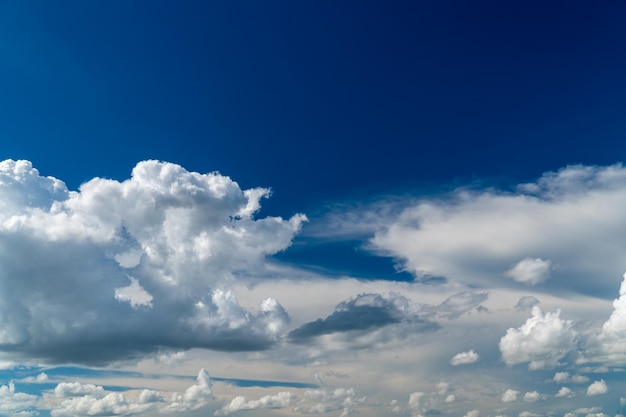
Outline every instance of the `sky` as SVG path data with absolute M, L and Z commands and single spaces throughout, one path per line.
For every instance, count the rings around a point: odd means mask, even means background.
M 188 416 L 541 417 L 602 417 L 626 415 L 626 145 L 626 5 L 624 1 L 497 0 L 385 1 L 101 1 L 0 0 L 0 416 Z

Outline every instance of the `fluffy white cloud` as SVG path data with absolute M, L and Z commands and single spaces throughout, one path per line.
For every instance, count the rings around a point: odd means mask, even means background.
M 187 171 L 178 165 L 154 161 L 143 161 L 133 169 L 131 178 L 122 182 L 99 178 L 84 183 L 78 191 L 69 191 L 60 180 L 41 176 L 29 161 L 0 161 L 0 279 L 3 290 L 0 296 L 0 349 L 20 356 L 59 362 L 105 363 L 112 360 L 131 358 L 163 348 L 180 350 L 195 347 L 226 350 L 264 350 L 276 340 L 289 316 L 276 300 L 265 300 L 257 311 L 249 311 L 238 305 L 235 296 L 228 290 L 231 280 L 263 276 L 267 266 L 265 257 L 288 247 L 305 219 L 301 214 L 286 220 L 279 217 L 253 218 L 269 191 L 262 188 L 243 190 L 231 179 L 217 173 L 201 174 Z
M 598 380 L 600 381 L 595 381 L 590 385 L 588 386 L 587 391 L 587 395 L 590 396 L 604 394 L 608 392 L 608 387 L 604 380 Z
M 168 398 L 158 391 L 143 389 L 138 396 L 132 398 L 124 393 L 106 391 L 103 387 L 90 384 L 83 384 L 79 382 L 63 383 L 58 384 L 54 391 L 54 398 L 63 400 L 59 403 L 49 400 L 52 417 L 59 417 L 70 416 L 75 417 L 99 415 L 128 415 L 141 414 L 153 411 L 161 413 L 182 412 L 197 410 L 205 406 L 213 399 L 209 374 L 203 369 L 199 373 L 195 384 L 190 386 L 183 394 L 174 393 Z
M 560 389 L 555 396 L 556 397 L 570 397 L 574 396 L 574 394 L 572 390 L 570 388 L 566 387 L 561 387 Z
M 480 357 L 474 350 L 470 350 L 470 351 L 458 353 L 450 360 L 450 364 L 454 366 L 465 364 L 469 364 L 474 363 L 478 361 Z
M 499 346 L 503 359 L 507 365 L 512 365 L 529 362 L 529 369 L 538 369 L 556 366 L 560 360 L 572 349 L 576 334 L 572 327 L 572 321 L 561 319 L 559 309 L 554 313 L 543 313 L 539 306 L 535 306 L 532 310 L 532 315 L 520 328 L 509 328 L 504 336 L 500 339 Z
M 12 381 L 7 385 L 0 386 L 0 414 L 5 415 L 17 415 L 20 413 L 30 413 L 37 404 L 39 400 L 39 397 L 29 394 L 20 392 L 16 392 L 14 383 Z
M 466 417 L 478 417 L 480 413 L 479 410 L 474 409 L 474 410 L 469 411 L 463 416 Z
M 585 383 L 589 381 L 588 377 L 581 375 L 572 375 L 568 372 L 556 372 L 552 380 L 557 383 Z
M 527 283 L 535 283 L 546 279 L 549 271 L 551 282 L 567 282 L 568 288 L 581 292 L 609 291 L 612 285 L 611 277 L 621 273 L 626 259 L 626 254 L 621 248 L 626 247 L 626 211 L 622 210 L 626 203 L 626 169 L 619 165 L 607 167 L 571 166 L 557 172 L 547 173 L 534 183 L 520 185 L 514 193 L 490 189 L 483 191 L 458 190 L 445 198 L 425 198 L 416 202 L 392 203 L 404 207 L 399 214 L 390 210 L 387 227 L 381 227 L 379 221 L 375 237 L 371 241 L 372 249 L 401 260 L 405 268 L 420 278 L 445 277 L 448 281 L 489 287 L 511 285 L 502 279 L 502 271 L 509 270 L 512 277 Z M 558 263 L 559 268 L 552 271 L 548 262 Z M 595 277 L 591 284 L 589 276 Z
M 275 395 L 268 395 L 256 400 L 248 400 L 242 396 L 238 396 L 234 398 L 215 415 L 226 415 L 234 412 L 246 410 L 264 409 L 283 408 L 288 407 L 291 403 L 295 396 L 290 392 L 283 391 Z
M 503 394 L 501 398 L 502 402 L 503 402 L 507 403 L 516 401 L 519 393 L 520 392 L 515 390 L 509 389 L 507 389 Z
M 539 258 L 525 258 L 517 263 L 516 265 L 504 273 L 504 275 L 518 282 L 519 282 L 531 285 L 535 285 L 546 281 L 549 277 L 550 270 L 552 266 L 552 262 L 549 260 L 543 260 Z
M 536 391 L 531 391 L 533 392 L 526 392 L 524 395 L 523 400 L 526 402 L 535 402 L 541 399 L 541 395 Z
M 595 344 L 590 342 L 590 351 L 586 353 L 595 360 L 614 365 L 622 365 L 626 364 L 626 274 L 624 274 L 619 293 L 619 297 L 613 301 L 613 311 L 608 319 L 604 324 Z

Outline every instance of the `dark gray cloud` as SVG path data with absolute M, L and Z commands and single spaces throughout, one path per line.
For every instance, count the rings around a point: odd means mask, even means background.
M 340 303 L 334 312 L 324 319 L 319 319 L 305 324 L 289 333 L 289 339 L 294 342 L 303 342 L 315 337 L 325 335 L 337 333 L 360 333 L 371 331 L 398 324 L 411 324 L 414 330 L 428 331 L 438 329 L 438 324 L 420 318 L 414 312 L 408 311 L 408 301 L 403 297 L 398 296 L 391 298 L 385 298 L 379 294 L 361 294 L 353 299 Z

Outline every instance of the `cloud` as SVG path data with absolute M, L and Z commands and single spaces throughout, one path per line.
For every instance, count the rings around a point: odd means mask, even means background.
M 448 195 L 406 201 L 404 210 L 387 218 L 387 227 L 380 227 L 370 242 L 372 251 L 396 258 L 405 269 L 415 274 L 417 278 L 431 276 L 445 277 L 449 282 L 491 288 L 516 284 L 502 279 L 502 271 L 508 270 L 511 277 L 530 284 L 544 281 L 550 271 L 550 280 L 544 291 L 550 291 L 565 282 L 570 290 L 582 293 L 608 294 L 612 284 L 610 277 L 622 272 L 626 255 L 620 248 L 626 247 L 626 211 L 621 209 L 626 203 L 626 169 L 619 164 L 607 167 L 572 166 L 546 174 L 533 183 L 519 185 L 514 191 L 460 189 Z M 559 263 L 558 271 L 551 268 L 552 263 Z M 597 277 L 591 283 L 589 276 Z
M 549 260 L 543 260 L 539 258 L 525 258 L 519 262 L 513 267 L 505 272 L 504 275 L 518 282 L 525 283 L 525 284 L 534 285 L 545 282 L 549 277 L 550 270 L 552 266 L 552 262 Z
M 289 317 L 277 300 L 266 299 L 255 312 L 240 306 L 229 287 L 233 279 L 248 280 L 263 276 L 268 266 L 266 257 L 288 247 L 306 217 L 298 215 L 286 220 L 279 217 L 254 218 L 261 201 L 270 191 L 262 188 L 242 190 L 236 182 L 218 173 L 201 174 L 187 171 L 178 165 L 155 161 L 140 162 L 133 170 L 131 178 L 121 182 L 99 178 L 84 183 L 78 191 L 69 191 L 60 180 L 43 176 L 27 161 L 0 161 L 0 280 L 3 290 L 0 296 L 0 350 L 18 359 L 31 358 L 52 362 L 101 364 L 120 359 L 129 359 L 165 349 L 183 350 L 195 347 L 231 351 L 266 349 L 276 341 Z
M 613 310 L 608 320 L 603 324 L 602 329 L 596 340 L 592 340 L 589 344 L 589 350 L 587 354 L 592 360 L 614 365 L 621 365 L 626 364 L 626 274 L 624 274 L 619 293 L 619 297 L 613 301 Z
M 581 375 L 572 375 L 568 372 L 556 372 L 552 380 L 557 383 L 575 383 L 579 384 L 588 382 L 589 378 L 585 376 Z
M 527 392 L 524 394 L 523 401 L 528 402 L 535 402 L 541 399 L 541 395 L 536 391 L 532 391 L 534 392 Z
M 28 383 L 32 383 L 36 384 L 45 383 L 49 381 L 48 375 L 46 373 L 42 372 L 41 373 L 35 376 L 31 376 L 27 377 L 21 379 L 20 382 Z
M 569 398 L 574 396 L 574 394 L 572 390 L 570 388 L 566 387 L 561 387 L 559 391 L 555 395 L 555 397 L 567 397 Z
M 572 349 L 576 335 L 572 327 L 572 321 L 561 319 L 559 309 L 554 313 L 543 313 L 539 306 L 535 306 L 532 310 L 532 315 L 520 328 L 509 328 L 504 336 L 500 339 L 499 346 L 503 359 L 507 365 L 512 365 L 529 362 L 529 370 L 554 367 Z
M 536 297 L 532 296 L 525 296 L 520 298 L 514 308 L 519 311 L 531 310 L 533 306 L 540 304 L 540 302 Z
M 294 394 L 284 391 L 274 395 L 268 395 L 256 400 L 252 400 L 248 401 L 244 396 L 237 396 L 221 409 L 216 415 L 226 415 L 234 412 L 246 410 L 267 409 L 284 408 L 289 406 L 294 398 Z
M 16 392 L 14 383 L 12 381 L 7 385 L 0 386 L 0 414 L 5 415 L 16 415 L 22 412 L 26 412 L 33 411 L 34 407 L 38 404 L 39 398 L 35 395 L 28 394 L 26 393 Z
M 54 398 L 44 398 L 52 410 L 51 415 L 55 417 L 71 416 L 75 417 L 99 415 L 128 415 L 141 414 L 153 411 L 161 413 L 183 412 L 197 410 L 205 406 L 213 400 L 209 375 L 203 368 L 199 373 L 195 384 L 191 385 L 183 394 L 174 393 L 168 398 L 160 392 L 154 390 L 144 389 L 137 396 L 131 397 L 124 393 L 107 391 L 101 386 L 77 382 L 63 383 L 58 384 L 54 391 Z
M 480 357 L 474 350 L 469 350 L 471 351 L 464 352 L 457 354 L 450 360 L 450 364 L 454 366 L 474 363 L 478 361 Z
M 424 392 L 421 392 L 417 391 L 419 392 L 414 392 L 410 394 L 408 403 L 409 407 L 411 410 L 416 412 L 418 411 L 420 407 L 420 403 L 422 398 L 425 394 Z
M 371 338 L 377 329 L 381 331 L 387 328 L 387 332 L 382 332 L 383 339 L 402 338 L 406 337 L 410 334 L 416 334 L 435 331 L 440 327 L 436 323 L 420 318 L 418 314 L 420 307 L 413 304 L 403 296 L 393 295 L 387 298 L 379 294 L 361 294 L 352 299 L 340 303 L 332 314 L 325 318 L 307 323 L 289 333 L 289 338 L 292 342 L 303 343 L 320 336 L 337 334 L 349 339 L 355 338 L 367 332 Z
M 438 306 L 432 309 L 434 311 L 439 315 L 451 319 L 456 319 L 466 313 L 475 309 L 478 310 L 481 303 L 487 300 L 488 296 L 488 292 L 480 291 L 465 291 L 449 297 Z
M 303 414 L 323 414 L 338 410 L 342 410 L 340 417 L 347 417 L 357 407 L 366 401 L 366 396 L 358 396 L 357 391 L 353 388 L 343 388 L 328 389 L 306 390 L 303 395 L 303 398 L 299 400 L 293 410 Z
M 604 380 L 598 380 L 600 381 L 595 381 L 590 385 L 588 387 L 586 392 L 588 396 L 592 396 L 596 395 L 605 394 L 608 392 L 608 387 Z
M 515 402 L 519 393 L 520 392 L 515 390 L 509 389 L 507 389 L 503 394 L 501 398 L 502 402 L 508 403 L 511 402 Z

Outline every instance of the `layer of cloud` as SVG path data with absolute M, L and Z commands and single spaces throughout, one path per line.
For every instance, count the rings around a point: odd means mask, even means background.
M 340 417 L 347 417 L 357 408 L 365 402 L 367 398 L 366 396 L 360 396 L 354 388 L 337 388 L 333 389 L 328 389 L 306 390 L 301 398 L 294 407 L 294 411 L 303 414 L 323 414 L 342 409 Z
M 299 214 L 287 220 L 277 217 L 253 218 L 269 191 L 262 188 L 243 190 L 231 179 L 218 173 L 202 174 L 187 171 L 178 165 L 154 161 L 143 161 L 133 169 L 131 178 L 121 182 L 98 177 L 82 185 L 79 191 L 69 191 L 60 180 L 43 176 L 27 161 L 0 161 L 0 279 L 3 290 L 0 296 L 0 350 L 24 358 L 37 358 L 53 362 L 104 363 L 162 349 L 186 349 L 196 347 L 225 350 L 258 350 L 270 347 L 289 318 L 277 300 L 264 300 L 256 311 L 249 311 L 240 306 L 228 287 L 233 278 L 244 279 L 263 275 L 267 264 L 266 257 L 287 248 L 305 218 Z
M 274 395 L 270 395 L 264 396 L 257 400 L 248 400 L 242 396 L 238 396 L 234 398 L 215 415 L 227 415 L 239 411 L 262 409 L 275 409 L 288 407 L 294 398 L 294 394 L 290 392 L 284 391 Z
M 514 284 L 502 278 L 502 271 L 508 271 L 508 276 L 531 285 L 545 281 L 550 273 L 552 285 L 567 282 L 568 287 L 574 291 L 609 294 L 613 277 L 622 273 L 626 265 L 626 254 L 620 249 L 626 246 L 626 211 L 620 209 L 626 205 L 626 170 L 620 165 L 605 167 L 573 166 L 543 175 L 537 182 L 519 185 L 513 193 L 491 189 L 480 191 L 461 189 L 443 198 L 425 198 L 416 202 L 407 202 L 401 214 L 388 218 L 387 227 L 380 227 L 371 242 L 372 250 L 397 258 L 407 270 L 419 277 L 436 276 L 444 277 L 450 282 L 492 287 Z M 551 267 L 555 262 L 560 267 L 555 270 Z M 588 280 L 594 276 L 593 284 Z

